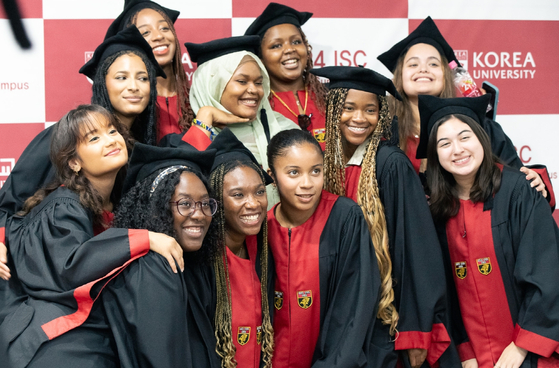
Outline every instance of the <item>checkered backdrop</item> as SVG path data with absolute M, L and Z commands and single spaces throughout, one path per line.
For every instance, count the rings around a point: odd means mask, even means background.
M 500 88 L 497 120 L 514 143 L 522 161 L 527 164 L 542 163 L 547 165 L 555 188 L 559 193 L 559 77 L 556 61 L 559 57 L 559 2 L 555 0 L 463 0 L 450 2 L 441 0 L 279 0 L 285 4 L 315 14 L 303 28 L 313 47 L 313 57 L 316 66 L 341 65 L 364 65 L 391 77 L 390 73 L 375 57 L 404 37 L 429 15 L 435 20 L 442 33 L 455 50 L 458 58 L 465 65 L 479 85 L 486 80 Z M 24 24 L 33 44 L 31 51 L 21 51 L 11 36 L 6 16 L 0 9 L 0 48 L 3 56 L 0 60 L 0 187 L 5 180 L 26 145 L 41 130 L 60 119 L 64 113 L 82 103 L 89 103 L 91 95 L 91 82 L 78 71 L 101 41 L 108 26 L 123 8 L 123 0 L 20 0 Z M 269 0 L 159 0 L 160 5 L 179 10 L 181 14 L 175 25 L 181 42 L 203 42 L 222 37 L 241 35 L 254 18 L 267 6 Z M 183 45 L 183 61 L 189 79 L 195 69 Z

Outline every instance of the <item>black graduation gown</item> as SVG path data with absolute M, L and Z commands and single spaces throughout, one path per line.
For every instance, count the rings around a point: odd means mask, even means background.
M 368 361 L 370 347 L 378 304 L 380 277 L 374 249 L 366 222 L 360 208 L 354 201 L 324 191 L 316 211 L 303 225 L 290 229 L 281 227 L 274 214 L 276 207 L 268 211 L 269 239 L 276 264 L 276 312 L 274 323 L 276 342 L 274 364 L 278 366 L 347 367 L 359 367 L 372 366 Z M 306 312 L 312 313 L 312 317 L 307 317 Z
M 535 352 L 544 354 L 559 353 L 559 294 L 556 282 L 559 278 L 559 230 L 551 214 L 549 206 L 541 195 L 531 188 L 524 175 L 511 168 L 504 167 L 502 173 L 501 187 L 494 197 L 488 199 L 484 204 L 483 211 L 490 211 L 492 239 L 508 303 L 510 315 L 515 327 L 515 343 L 529 350 L 521 368 L 536 368 L 539 357 Z M 444 256 L 447 279 L 448 293 L 452 307 L 452 335 L 457 345 L 469 341 L 461 316 L 456 288 L 453 280 L 454 268 L 450 260 L 445 224 L 440 222 L 436 224 Z M 474 264 L 469 272 L 477 272 Z
M 149 239 L 147 230 L 109 229 L 94 237 L 91 213 L 80 205 L 78 195 L 64 187 L 60 187 L 48 196 L 25 217 L 15 216 L 9 221 L 6 237 L 8 245 L 23 292 L 28 298 L 6 317 L 0 328 L 0 361 L 5 362 L 8 367 L 43 366 L 74 367 L 102 366 L 111 367 L 117 364 L 113 347 L 112 337 L 101 308 L 94 302 L 104 283 L 132 260 L 145 254 L 149 249 Z

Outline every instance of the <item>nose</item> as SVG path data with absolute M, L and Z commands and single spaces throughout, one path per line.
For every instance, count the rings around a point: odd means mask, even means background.
M 248 195 L 245 203 L 245 207 L 250 208 L 254 208 L 258 207 L 258 202 L 255 196 L 251 194 L 252 195 Z
M 130 77 L 128 80 L 128 89 L 132 91 L 136 91 L 139 89 L 138 86 L 138 82 L 136 78 L 134 77 Z
M 461 154 L 464 150 L 464 149 L 461 142 L 460 141 L 456 141 L 453 145 L 453 154 L 457 155 Z
M 191 212 L 190 216 L 192 219 L 201 220 L 205 218 L 205 215 L 202 210 L 200 202 L 194 204 L 194 208 L 192 214 Z
M 313 186 L 312 181 L 309 174 L 306 174 L 301 177 L 300 185 L 301 188 L 310 188 Z
M 366 121 L 364 117 L 363 111 L 359 109 L 356 109 L 353 114 L 352 119 L 353 121 L 358 122 L 364 122 Z
M 163 38 L 163 34 L 156 28 L 157 29 L 153 29 L 151 33 L 151 40 L 154 41 L 159 40 Z

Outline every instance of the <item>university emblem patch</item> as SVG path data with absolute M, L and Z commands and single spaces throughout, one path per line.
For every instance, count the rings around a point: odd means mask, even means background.
M 297 294 L 298 305 L 302 308 L 304 309 L 308 309 L 312 304 L 312 293 L 311 289 L 306 291 L 298 291 Z
M 467 275 L 467 266 L 466 262 L 456 262 L 455 265 L 455 270 L 456 276 L 460 279 L 464 279 Z
M 250 339 L 250 335 L 251 327 L 247 327 L 249 326 L 245 327 L 238 327 L 238 329 L 237 340 L 240 345 L 244 345 L 247 344 Z
M 257 326 L 257 337 L 256 335 L 257 340 L 257 344 L 260 345 L 262 341 L 262 326 Z
M 278 310 L 280 310 L 282 308 L 283 304 L 283 292 L 279 291 L 275 291 L 274 304 L 275 308 Z
M 325 128 L 320 128 L 322 129 L 313 129 L 313 135 L 318 142 L 321 143 L 325 142 Z
M 480 273 L 484 275 L 488 275 L 492 270 L 490 259 L 489 257 L 484 257 L 486 258 L 480 258 L 476 260 L 478 269 Z

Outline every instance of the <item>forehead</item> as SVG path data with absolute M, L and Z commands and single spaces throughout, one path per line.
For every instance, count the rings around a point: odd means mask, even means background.
M 414 45 L 410 48 L 406 54 L 405 59 L 407 59 L 411 57 L 423 56 L 424 57 L 433 57 L 440 58 L 440 55 L 438 51 L 434 46 L 424 43 L 419 43 Z
M 262 74 L 260 68 L 260 67 L 256 61 L 251 56 L 247 55 L 243 57 L 243 58 L 235 71 L 234 75 L 242 74 L 251 75 L 261 76 Z
M 313 144 L 306 142 L 295 144 L 284 149 L 278 157 L 276 162 L 279 167 L 292 166 L 297 166 L 303 168 L 316 166 L 323 163 L 323 159 L 322 152 Z
M 138 70 L 147 71 L 145 64 L 139 56 L 133 53 L 127 53 L 118 57 L 109 68 L 109 70 L 116 70 L 114 69 L 123 70 Z
M 143 9 L 137 13 L 136 24 L 139 27 L 152 23 L 156 22 L 165 21 L 164 17 L 157 11 L 151 8 L 146 8 L 144 9 Z
M 378 104 L 378 99 L 377 95 L 373 93 L 355 89 L 350 89 L 346 97 L 346 102 L 350 102 L 358 104 Z
M 472 131 L 469 125 L 463 122 L 458 119 L 453 117 L 447 121 L 441 124 L 437 132 L 437 139 L 454 136 L 465 130 Z
M 272 27 L 267 30 L 263 37 L 263 41 L 268 39 L 281 38 L 287 38 L 291 37 L 295 35 L 297 36 L 301 36 L 299 29 L 295 25 L 287 23 L 283 23 L 285 24 L 280 24 Z
M 179 182 L 175 188 L 174 196 L 183 195 L 188 195 L 194 198 L 206 195 L 208 194 L 207 190 L 203 183 L 197 175 L 191 172 L 182 172 L 180 178 Z
M 224 177 L 224 190 L 228 187 L 233 187 L 242 186 L 240 187 L 260 185 L 262 184 L 262 179 L 259 173 L 256 172 L 252 167 L 244 166 L 239 166 L 227 173 Z

